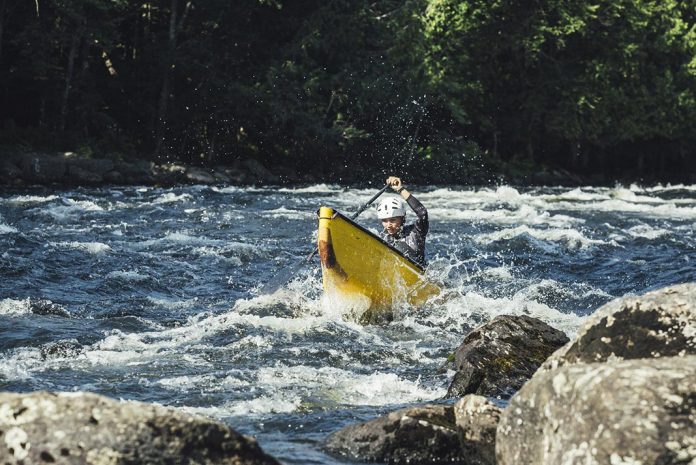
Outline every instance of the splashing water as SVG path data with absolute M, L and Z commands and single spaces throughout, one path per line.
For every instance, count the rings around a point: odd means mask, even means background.
M 348 304 L 323 295 L 319 267 L 315 261 L 273 296 L 258 296 L 256 290 L 284 266 L 301 260 L 313 247 L 316 209 L 323 203 L 349 213 L 373 194 L 376 189 L 346 189 L 324 184 L 294 189 L 277 189 L 197 186 L 174 188 L 98 188 L 53 192 L 37 189 L 0 192 L 0 390 L 86 390 L 120 398 L 154 402 L 217 418 L 248 434 L 256 435 L 263 448 L 286 463 L 339 463 L 321 453 L 320 440 L 336 429 L 400 407 L 442 399 L 452 375 L 437 370 L 472 328 L 501 314 L 530 314 L 572 335 L 584 317 L 611 298 L 694 279 L 696 186 L 514 189 L 508 186 L 480 189 L 434 188 L 413 190 L 430 212 L 431 231 L 428 237 L 429 276 L 443 284 L 444 293 L 420 308 L 396 308 L 394 321 L 383 325 L 359 325 Z M 359 221 L 375 231 L 378 225 L 374 210 L 365 211 Z

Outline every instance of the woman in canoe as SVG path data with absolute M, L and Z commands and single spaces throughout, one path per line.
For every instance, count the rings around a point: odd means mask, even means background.
M 377 209 L 378 215 L 384 229 L 379 236 L 391 246 L 403 253 L 408 258 L 422 266 L 425 266 L 425 240 L 429 227 L 428 214 L 426 208 L 404 187 L 400 178 L 391 175 L 385 182 L 406 201 L 418 218 L 413 224 L 405 225 L 405 218 L 406 212 L 403 201 L 396 197 L 389 197 L 382 199 Z

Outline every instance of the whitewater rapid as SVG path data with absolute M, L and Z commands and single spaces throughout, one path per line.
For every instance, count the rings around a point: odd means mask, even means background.
M 139 187 L 56 190 L 33 188 L 0 191 L 0 389 L 18 391 L 43 389 L 65 391 L 84 390 L 119 398 L 155 402 L 223 420 L 243 432 L 257 436 L 262 447 L 286 463 L 339 463 L 321 453 L 320 440 L 335 429 L 401 406 L 441 401 L 453 374 L 439 369 L 471 328 L 502 314 L 525 314 L 537 317 L 572 336 L 585 317 L 611 298 L 695 279 L 696 186 L 634 186 L 566 188 L 465 188 L 453 186 L 410 189 L 428 209 L 431 225 L 427 248 L 429 277 L 443 284 L 445 292 L 421 308 L 398 307 L 390 324 L 362 326 L 344 307 L 322 297 L 320 272 L 316 262 L 301 270 L 285 288 L 271 296 L 258 295 L 258 289 L 280 269 L 302 259 L 314 246 L 317 207 L 324 204 L 349 213 L 374 194 L 378 187 L 358 189 L 323 184 L 299 188 L 254 188 L 193 186 L 172 188 Z M 358 221 L 376 231 L 378 224 L 375 210 L 368 209 Z

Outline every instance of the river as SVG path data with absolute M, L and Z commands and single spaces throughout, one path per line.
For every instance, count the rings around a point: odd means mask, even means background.
M 397 308 L 391 324 L 362 326 L 345 314 L 347 310 L 323 299 L 318 261 L 302 269 L 286 287 L 272 296 L 258 296 L 258 288 L 286 265 L 298 262 L 313 249 L 317 209 L 322 203 L 350 213 L 378 189 L 317 185 L 301 188 L 258 188 L 191 186 L 171 188 L 138 187 L 61 189 L 4 187 L 0 192 L 0 391 L 89 391 L 117 398 L 154 402 L 221 420 L 241 432 L 256 436 L 263 449 L 287 464 L 342 464 L 321 452 L 320 442 L 332 431 L 401 407 L 441 400 L 454 373 L 437 372 L 470 329 L 500 314 L 530 314 L 572 335 L 587 315 L 612 298 L 696 279 L 696 186 L 545 188 L 410 187 L 429 211 L 431 227 L 427 248 L 430 277 L 442 283 L 446 293 L 421 308 Z M 358 221 L 372 229 L 378 225 L 374 209 L 364 212 Z

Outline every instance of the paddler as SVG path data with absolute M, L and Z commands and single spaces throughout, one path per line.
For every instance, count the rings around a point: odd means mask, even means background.
M 401 198 L 391 196 L 383 198 L 377 209 L 378 215 L 384 229 L 379 236 L 390 245 L 421 266 L 425 266 L 425 240 L 429 227 L 428 214 L 426 208 L 404 187 L 400 178 L 391 175 L 386 182 Z M 406 210 L 402 198 L 416 214 L 417 219 L 413 224 L 405 225 Z

